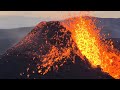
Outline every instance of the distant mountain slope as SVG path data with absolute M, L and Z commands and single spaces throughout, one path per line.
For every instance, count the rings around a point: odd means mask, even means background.
M 99 27 L 103 27 L 101 29 L 101 33 L 106 34 L 110 33 L 109 34 L 111 35 L 107 37 L 110 38 L 120 38 L 120 18 L 97 18 L 98 22 L 97 26 Z
M 20 41 L 18 40 L 21 40 L 24 36 L 28 34 L 28 32 L 29 32 L 34 28 L 32 27 L 23 27 L 21 28 L 7 29 L 0 29 L 0 54 L 4 52 L 6 51 L 4 50 L 6 50 L 12 46 L 16 43 Z

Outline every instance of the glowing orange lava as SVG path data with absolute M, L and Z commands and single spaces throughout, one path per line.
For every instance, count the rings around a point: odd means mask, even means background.
M 95 67 L 100 66 L 102 70 L 102 71 L 107 73 L 113 77 L 117 79 L 118 78 L 120 78 L 120 54 L 113 46 L 111 40 L 110 42 L 110 46 L 108 43 L 104 42 L 101 41 L 101 36 L 100 38 L 99 31 L 101 30 L 97 29 L 97 28 L 95 24 L 95 20 L 94 20 L 90 17 L 86 17 L 80 16 L 82 17 L 68 19 L 68 22 L 63 23 L 64 26 L 72 33 L 72 37 L 78 48 L 84 57 L 85 56 L 87 58 L 93 68 L 97 68 Z

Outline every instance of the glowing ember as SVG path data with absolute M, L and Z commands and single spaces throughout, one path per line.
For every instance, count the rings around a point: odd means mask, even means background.
M 116 78 L 120 78 L 120 58 L 117 50 L 113 48 L 112 42 L 110 41 L 109 40 L 110 44 L 110 45 L 109 47 L 108 42 L 103 42 L 100 40 L 101 38 L 99 34 L 99 32 L 100 30 L 96 28 L 95 23 L 94 25 L 95 21 L 96 20 L 92 20 L 92 18 L 88 17 L 78 17 L 80 18 L 75 18 L 69 19 L 67 24 L 65 23 L 62 24 L 72 33 L 72 37 L 74 41 L 77 45 L 78 48 L 81 52 L 83 56 L 85 56 L 94 68 L 98 66 L 99 65 L 102 69 L 103 72 L 105 72 L 109 73 L 112 77 Z

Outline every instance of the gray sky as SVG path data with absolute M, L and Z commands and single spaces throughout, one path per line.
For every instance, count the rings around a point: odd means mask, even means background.
M 66 18 L 68 18 L 72 16 L 84 15 L 88 14 L 93 16 L 105 18 L 120 18 L 120 11 L 89 11 L 89 13 L 85 11 L 84 12 L 82 11 L 0 11 L 0 29 L 7 29 L 11 28 L 26 27 L 35 26 L 37 24 L 42 21 L 55 20 L 60 20 Z
M 56 18 L 64 18 L 66 15 L 67 17 L 69 12 L 71 15 L 80 15 L 80 12 L 82 11 L 0 11 L 0 16 L 19 16 L 34 17 L 41 17 L 45 18 L 43 17 L 47 18 L 45 17 Z M 93 11 L 90 13 L 94 16 L 99 17 L 112 18 L 112 17 L 115 18 L 120 18 L 120 11 Z M 83 11 L 82 12 L 83 14 Z

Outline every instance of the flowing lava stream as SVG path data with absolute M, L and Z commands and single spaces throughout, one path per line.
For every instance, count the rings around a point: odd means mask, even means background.
M 100 30 L 96 28 L 95 21 L 96 20 L 94 20 L 90 17 L 84 17 L 83 16 L 76 18 L 72 18 L 68 20 L 68 23 L 63 23 L 64 26 L 69 30 L 70 30 L 71 34 L 72 34 L 72 38 L 77 45 L 78 48 L 82 54 L 82 56 L 85 56 L 88 60 L 93 68 L 96 68 L 98 65 L 102 70 L 102 71 L 107 73 L 113 77 L 117 79 L 120 78 L 120 55 L 119 51 L 114 48 L 112 44 L 112 41 L 107 42 L 107 43 L 102 41 L 100 36 L 99 33 Z

